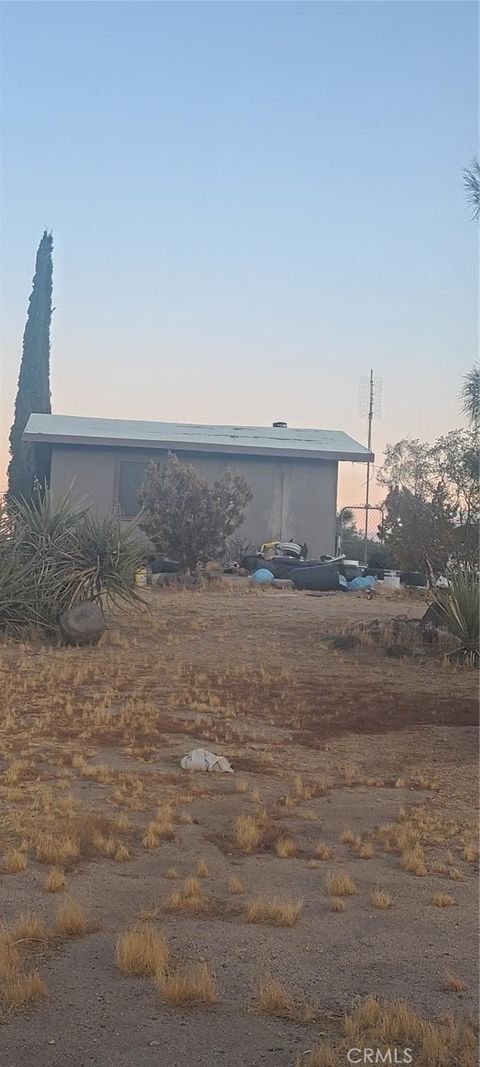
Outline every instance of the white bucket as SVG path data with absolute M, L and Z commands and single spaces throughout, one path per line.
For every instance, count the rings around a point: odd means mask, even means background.
M 390 572 L 386 571 L 384 575 L 384 583 L 383 581 L 384 588 L 393 589 L 400 589 L 400 576 L 395 572 Z

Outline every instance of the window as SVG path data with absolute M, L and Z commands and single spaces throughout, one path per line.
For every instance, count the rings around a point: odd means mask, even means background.
M 140 509 L 140 505 L 138 495 L 140 489 L 144 481 L 147 461 L 121 461 L 119 465 L 118 492 L 118 499 L 121 515 L 130 518 L 136 516 Z

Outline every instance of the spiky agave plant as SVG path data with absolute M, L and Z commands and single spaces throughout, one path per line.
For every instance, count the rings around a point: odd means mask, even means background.
M 445 621 L 445 625 L 458 641 L 458 646 L 452 654 L 457 654 L 472 666 L 478 664 L 480 653 L 479 628 L 479 613 L 480 603 L 478 574 L 475 567 L 458 567 L 450 572 L 448 587 L 438 592 L 435 598 L 435 605 L 440 615 Z
M 122 608 L 145 605 L 133 586 L 135 571 L 144 562 L 145 548 L 136 523 L 122 524 L 117 515 L 99 519 L 84 506 L 76 503 L 70 493 L 56 499 L 47 491 L 37 495 L 30 501 L 15 501 L 0 524 L 0 631 L 18 634 L 22 629 L 32 626 L 44 631 L 54 631 L 63 612 L 76 603 L 87 600 Z

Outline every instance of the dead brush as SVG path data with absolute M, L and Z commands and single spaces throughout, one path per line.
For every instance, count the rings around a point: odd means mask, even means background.
M 10 929 L 13 940 L 19 942 L 32 940 L 33 941 L 47 941 L 48 937 L 47 929 L 41 919 L 31 913 L 26 912 L 22 912 L 17 918 Z
M 194 915 L 204 915 L 212 911 L 213 907 L 213 899 L 205 894 L 199 880 L 191 876 L 185 879 L 182 889 L 171 894 L 164 903 L 163 910 L 169 912 Z
M 329 1044 L 316 1047 L 297 1057 L 295 1061 L 295 1067 L 339 1067 L 339 1059 L 338 1052 Z
M 327 876 L 325 886 L 328 895 L 334 897 L 342 897 L 356 894 L 358 890 L 355 884 L 348 874 L 342 870 L 330 871 Z
M 208 877 L 209 873 L 209 869 L 206 860 L 202 856 L 197 862 L 195 868 L 195 874 L 197 878 L 204 878 Z
M 319 841 L 315 848 L 315 855 L 321 860 L 327 860 L 331 859 L 332 855 L 332 850 L 328 844 L 323 841 Z
M 338 897 L 330 897 L 330 910 L 337 913 L 342 912 L 346 910 L 346 906 L 344 900 Z
M 372 891 L 371 896 L 372 902 L 377 909 L 385 910 L 391 907 L 392 899 L 389 893 L 385 889 L 377 888 Z
M 448 991 L 457 992 L 464 992 L 467 988 L 467 983 L 462 979 L 458 976 L 452 972 L 447 971 L 445 974 L 445 987 Z
M 3 922 L 0 926 L 0 986 L 17 978 L 21 970 L 21 959 L 17 947 L 13 943 L 11 930 Z
M 92 925 L 88 920 L 82 907 L 75 899 L 71 898 L 62 903 L 57 911 L 54 931 L 60 937 L 74 937 L 81 936 L 92 930 Z
M 242 894 L 244 892 L 244 888 L 242 883 L 238 878 L 233 877 L 229 879 L 227 886 L 229 893 L 236 895 Z
M 27 865 L 27 859 L 25 855 L 21 853 L 18 849 L 10 848 L 5 852 L 3 865 L 6 872 L 11 873 L 18 873 L 26 869 Z
M 169 958 L 169 946 L 164 936 L 149 923 L 143 923 L 134 926 L 119 935 L 116 942 L 115 959 L 117 967 L 125 974 L 158 976 L 164 972 L 167 966 Z
M 66 832 L 46 832 L 37 836 L 36 847 L 36 859 L 41 863 L 45 863 L 62 865 L 69 865 L 80 856 L 80 849 L 78 843 L 72 835 Z
M 303 908 L 303 900 L 296 901 L 286 898 L 273 897 L 271 898 L 257 898 L 250 902 L 246 907 L 246 918 L 248 922 L 257 923 L 264 923 L 272 925 L 289 927 L 295 924 Z
M 400 866 L 409 873 L 412 873 L 419 877 L 424 877 L 428 875 L 428 870 L 426 864 L 424 851 L 421 845 L 417 844 L 412 847 L 406 848 L 402 853 L 400 859 Z
M 437 1023 L 430 1022 L 413 1011 L 404 1000 L 382 1002 L 370 995 L 343 1019 L 344 1040 L 339 1047 L 343 1050 L 353 1047 L 379 1047 L 384 1054 L 386 1048 L 393 1046 L 412 1049 L 419 1064 L 424 1064 L 429 1067 L 474 1067 L 476 1038 L 472 1028 L 462 1021 L 458 1022 L 448 1013 Z
M 55 893 L 64 891 L 65 885 L 65 876 L 63 871 L 58 868 L 51 868 L 44 883 L 44 888 L 49 892 Z
M 235 840 L 243 852 L 248 853 L 252 851 L 259 846 L 262 841 L 264 834 L 264 828 L 257 815 L 240 814 L 235 821 L 233 829 Z
M 37 971 L 34 970 L 26 973 L 20 973 L 13 980 L 0 984 L 0 997 L 5 1003 L 11 1007 L 18 1007 L 48 997 L 48 990 L 46 984 L 43 979 Z
M 296 1014 L 294 1001 L 292 997 L 281 983 L 269 975 L 260 982 L 253 1008 L 256 1012 L 287 1018 L 292 1018 Z
M 275 851 L 278 857 L 283 858 L 290 858 L 296 855 L 297 849 L 296 843 L 291 836 L 283 835 L 275 841 Z
M 157 987 L 165 999 L 170 1003 L 175 1005 L 190 1004 L 214 1004 L 218 999 L 218 993 L 214 974 L 206 962 L 200 962 L 182 968 L 178 967 L 170 972 L 159 976 L 156 982 Z
M 432 904 L 439 908 L 450 907 L 455 905 L 455 901 L 452 897 L 447 894 L 437 893 L 432 896 L 431 900 Z

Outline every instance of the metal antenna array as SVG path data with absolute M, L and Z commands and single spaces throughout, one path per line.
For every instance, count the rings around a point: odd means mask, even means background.
M 359 390 L 359 417 L 368 419 L 368 438 L 367 442 L 368 450 L 371 451 L 372 437 L 372 424 L 374 418 L 381 418 L 381 406 L 383 379 L 374 376 L 374 372 L 372 369 L 369 376 L 361 376 Z M 365 501 L 364 553 L 364 562 L 367 563 L 368 551 L 368 531 L 370 487 L 370 463 L 367 463 L 367 471 Z

